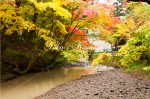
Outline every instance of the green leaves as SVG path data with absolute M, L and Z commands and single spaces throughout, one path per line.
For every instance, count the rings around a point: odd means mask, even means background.
M 150 71 L 150 66 L 146 66 L 148 67 L 144 67 L 143 70 L 148 71 Z
M 62 55 L 64 55 L 65 59 L 66 57 L 68 61 L 75 61 L 83 56 L 87 54 L 86 51 L 80 50 L 66 50 L 62 52 Z
M 63 34 L 66 34 L 67 33 L 65 25 L 58 20 L 56 22 L 56 26 L 61 30 L 59 31 Z
M 143 28 L 143 30 L 141 31 L 138 30 L 136 33 L 136 36 L 131 38 L 128 38 L 130 39 L 126 42 L 128 43 L 121 47 L 121 48 L 119 52 L 124 53 L 125 55 L 123 59 L 121 61 L 123 65 L 127 66 L 132 63 L 135 62 L 141 61 L 140 60 L 140 58 L 145 51 L 147 55 L 150 51 L 149 49 L 150 47 L 150 39 L 146 39 L 146 37 L 150 37 L 149 30 L 150 29 L 148 26 L 147 28 Z
M 130 3 L 126 6 L 130 8 L 130 10 L 128 14 L 127 14 L 122 23 L 117 25 L 117 33 L 121 35 L 125 35 L 127 39 L 127 43 L 121 47 L 122 48 L 118 51 L 124 55 L 124 56 L 121 60 L 122 65 L 127 66 L 132 65 L 130 64 L 138 63 L 142 61 L 141 58 L 144 55 L 148 55 L 149 58 L 150 48 L 150 16 L 150 6 L 148 4 L 144 3 L 138 3 L 132 2 Z

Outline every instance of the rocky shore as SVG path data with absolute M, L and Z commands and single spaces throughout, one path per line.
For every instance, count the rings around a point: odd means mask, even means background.
M 93 75 L 90 75 L 82 77 L 79 79 L 72 81 L 69 82 L 59 86 L 51 90 L 45 94 L 40 96 L 36 97 L 36 99 L 150 99 L 150 79 L 143 79 L 133 75 L 132 74 L 123 72 L 122 70 L 114 69 L 115 70 L 105 71 L 100 71 L 97 73 Z

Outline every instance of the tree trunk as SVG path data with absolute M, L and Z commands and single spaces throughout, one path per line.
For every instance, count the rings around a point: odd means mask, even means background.
M 32 67 L 34 62 L 36 61 L 37 57 L 38 56 L 33 56 L 33 57 L 29 63 L 29 64 L 25 70 L 21 71 L 19 68 L 19 66 L 16 66 L 16 67 L 15 71 L 20 74 L 24 74 L 29 71 Z

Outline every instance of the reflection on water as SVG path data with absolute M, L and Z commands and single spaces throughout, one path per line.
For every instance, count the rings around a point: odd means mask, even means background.
M 92 69 L 84 67 L 76 67 L 72 68 L 67 68 L 55 70 L 44 72 L 40 74 L 32 79 L 31 78 L 37 73 L 33 73 L 27 74 L 15 79 L 2 83 L 1 89 L 2 89 L 1 93 L 2 97 L 2 99 L 33 99 L 35 97 L 45 93 L 50 90 L 50 89 L 55 87 L 68 81 L 70 81 L 79 78 L 83 75 L 92 74 L 96 72 L 94 69 Z M 29 80 L 30 79 L 32 80 Z M 30 81 L 27 81 L 28 80 Z M 25 82 L 27 83 L 24 83 Z

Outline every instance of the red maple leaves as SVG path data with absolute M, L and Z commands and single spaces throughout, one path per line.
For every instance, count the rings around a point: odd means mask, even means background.
M 76 25 L 70 27 L 66 27 L 68 31 L 68 32 L 72 33 L 72 35 L 69 40 L 71 41 L 75 40 L 79 41 L 84 45 L 86 46 L 93 45 L 89 43 L 88 36 L 86 34 L 86 30 L 83 30 L 79 28 L 80 26 L 85 24 L 85 27 L 92 30 L 93 29 L 97 28 L 101 29 L 103 28 L 103 30 L 100 30 L 101 32 L 102 33 L 108 31 L 112 31 L 116 28 L 116 24 L 120 22 L 120 18 L 113 15 L 113 11 L 116 9 L 116 5 L 113 5 L 112 0 L 107 0 L 106 2 L 108 3 L 101 2 L 94 0 L 80 0 L 80 1 L 73 4 L 77 4 L 77 6 L 73 6 L 72 10 L 71 8 L 72 17 L 73 21 L 77 21 L 76 23 L 80 22 L 78 21 L 81 21 L 81 24 L 78 26 L 74 26 Z M 125 2 L 127 0 L 124 0 L 124 4 Z M 100 28 L 99 27 L 100 25 Z M 105 31 L 104 30 L 105 28 Z
M 91 46 L 93 45 L 89 42 L 88 37 L 86 34 L 86 30 L 82 30 L 77 28 L 70 27 L 70 29 L 67 25 L 66 28 L 69 28 L 69 32 L 72 32 L 72 35 L 69 40 L 70 41 L 74 40 L 79 41 L 84 45 L 87 46 Z

